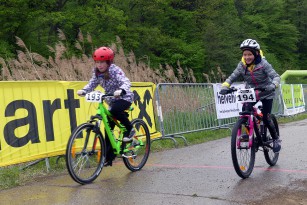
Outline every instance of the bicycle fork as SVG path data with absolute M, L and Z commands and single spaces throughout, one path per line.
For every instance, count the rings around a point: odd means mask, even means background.
M 253 144 L 253 140 L 254 126 L 254 119 L 253 115 L 243 115 L 245 116 L 241 116 L 241 118 L 247 118 L 247 125 L 242 128 L 246 130 L 245 131 L 246 135 L 244 136 L 244 133 L 242 136 L 242 129 L 239 129 L 237 135 L 238 139 L 237 140 L 237 148 L 240 149 L 247 149 L 251 148 Z M 249 136 L 248 137 L 248 141 L 247 139 L 243 139 L 243 142 L 241 138 Z M 243 143 L 244 141 L 244 145 Z
M 97 121 L 96 121 L 93 131 L 95 134 L 95 138 L 94 138 L 92 146 L 91 151 L 90 153 L 94 153 L 95 152 L 98 140 L 97 133 L 99 133 L 100 129 L 100 127 L 101 121 L 99 120 Z M 86 147 L 88 144 L 90 134 L 89 132 L 91 131 L 87 130 L 87 133 L 85 141 L 83 150 L 86 150 Z M 102 153 L 98 153 L 99 156 Z

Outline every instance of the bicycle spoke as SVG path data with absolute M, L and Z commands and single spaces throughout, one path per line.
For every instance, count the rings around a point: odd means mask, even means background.
M 69 173 L 74 180 L 80 184 L 84 184 L 89 183 L 96 179 L 101 171 L 103 165 L 105 153 L 105 146 L 104 141 L 100 133 L 95 133 L 93 130 L 95 125 L 88 123 L 80 125 L 72 135 L 67 146 L 66 156 L 67 160 L 66 162 Z
M 248 149 L 237 149 L 238 151 L 237 155 L 240 157 L 238 157 L 239 159 L 240 169 L 245 172 L 246 171 L 248 170 L 250 159 L 251 155 L 250 154 L 250 150 Z
M 264 154 L 266 161 L 270 166 L 274 166 L 277 162 L 279 157 L 279 153 L 274 153 L 272 148 L 273 146 L 273 140 L 271 136 L 271 135 L 267 129 L 267 133 L 265 138 L 266 142 L 270 142 L 269 146 L 267 146 L 264 150 Z M 280 134 L 279 131 L 278 123 L 274 115 L 272 114 L 271 113 L 271 117 L 277 133 L 278 135 Z
M 231 145 L 231 150 L 233 163 L 235 170 L 240 177 L 245 178 L 249 177 L 252 171 L 254 166 L 255 156 L 255 152 L 254 145 L 251 147 L 245 146 L 246 143 L 249 143 L 249 130 L 246 124 L 247 120 L 243 118 L 236 123 L 234 127 L 232 132 Z
M 76 174 L 77 172 L 79 176 L 81 172 L 84 167 L 84 166 L 88 160 L 88 159 L 87 155 L 82 156 L 82 154 L 78 159 L 74 166 L 73 167 L 75 171 L 76 169 Z
M 133 126 L 136 131 L 136 135 L 133 137 L 133 141 L 130 143 L 126 145 L 126 150 L 125 148 L 124 155 L 125 155 L 123 159 L 126 166 L 129 170 L 134 171 L 140 170 L 145 164 L 148 158 L 150 150 L 150 136 L 149 131 L 145 122 L 139 119 L 137 119 L 131 122 Z

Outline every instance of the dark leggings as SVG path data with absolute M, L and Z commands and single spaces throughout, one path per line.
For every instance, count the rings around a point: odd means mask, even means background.
M 128 114 L 124 111 L 127 110 L 131 105 L 131 103 L 127 101 L 120 99 L 112 103 L 112 105 L 110 111 L 112 115 L 124 125 L 127 130 L 127 133 L 131 132 L 132 126 L 129 119 L 128 118 Z M 112 160 L 116 157 L 115 156 L 112 149 L 111 151 L 111 145 L 108 137 L 106 137 L 106 161 Z M 111 129 L 113 129 L 115 126 L 114 122 L 110 121 L 109 121 Z M 105 130 L 105 135 L 107 134 Z
M 264 99 L 262 100 L 261 100 L 263 109 L 262 107 L 263 121 L 265 125 L 266 125 L 270 132 L 273 139 L 277 139 L 278 138 L 276 130 L 274 125 L 272 121 L 270 116 L 272 108 L 273 103 L 273 99 Z M 251 110 L 251 107 L 257 103 L 245 103 L 243 106 L 242 110 Z
M 112 103 L 112 105 L 110 111 L 112 115 L 124 125 L 127 130 L 128 134 L 131 130 L 132 128 L 132 126 L 128 117 L 127 113 L 124 111 L 127 110 L 131 105 L 131 103 L 125 100 L 119 99 Z

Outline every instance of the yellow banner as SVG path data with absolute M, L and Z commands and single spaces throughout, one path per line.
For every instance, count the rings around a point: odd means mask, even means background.
M 293 108 L 293 98 L 292 93 L 293 95 L 292 89 L 292 85 L 290 84 L 282 84 L 281 87 L 282 95 L 284 104 L 286 109 L 290 109 Z
M 300 113 L 305 111 L 305 106 L 303 90 L 302 84 L 283 84 L 281 85 L 281 89 L 284 105 L 284 115 L 292 115 Z
M 1 98 L 0 105 L 0 167 L 34 160 L 54 156 L 65 154 L 66 145 L 69 137 L 73 129 L 78 125 L 87 121 L 91 115 L 95 115 L 98 104 L 94 103 L 88 103 L 82 98 L 76 95 L 76 91 L 83 88 L 87 82 L 47 81 L 23 81 L 21 82 L 16 81 L 12 82 L 0 82 L 0 94 Z M 155 84 L 151 83 L 132 83 L 132 89 L 135 96 L 135 100 L 133 104 L 134 109 L 130 115 L 130 119 L 139 118 L 143 119 L 147 124 L 151 134 L 151 138 L 159 137 L 162 135 L 156 130 L 153 102 L 155 88 Z
M 301 107 L 305 107 L 304 97 L 302 84 L 294 84 L 293 87 L 294 104 L 294 105 L 296 108 Z

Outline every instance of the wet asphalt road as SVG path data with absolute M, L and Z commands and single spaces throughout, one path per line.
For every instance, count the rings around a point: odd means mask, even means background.
M 112 167 L 106 167 L 96 181 L 89 185 L 80 185 L 74 182 L 68 174 L 40 180 L 27 185 L 7 190 L 0 191 L 0 204 L 28 205 L 36 205 L 107 204 L 113 205 L 126 204 L 164 204 L 201 204 L 209 205 L 248 204 L 307 204 L 307 120 L 280 125 L 283 146 L 277 165 L 271 168 L 266 163 L 262 152 L 257 152 L 255 168 L 250 178 L 243 180 L 236 174 L 233 168 L 230 153 L 230 137 L 197 145 L 151 154 L 148 163 L 141 171 L 132 173 L 122 164 L 120 159 L 116 159 L 116 164 Z

